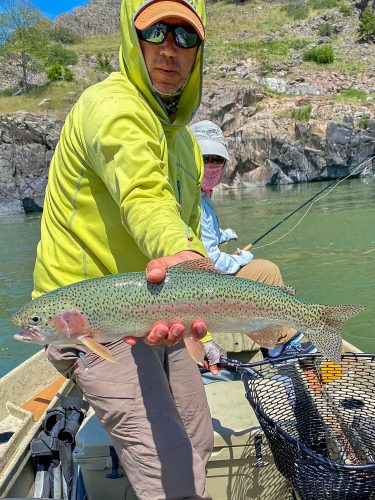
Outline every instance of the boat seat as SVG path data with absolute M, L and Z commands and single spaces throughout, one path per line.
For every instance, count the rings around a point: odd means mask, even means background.
M 260 346 L 251 339 L 245 334 L 237 333 L 212 333 L 213 339 L 224 349 L 229 353 L 252 352 L 257 352 L 260 350 Z

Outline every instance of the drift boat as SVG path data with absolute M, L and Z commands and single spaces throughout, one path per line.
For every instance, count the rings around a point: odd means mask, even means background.
M 207 469 L 207 490 L 215 500 L 242 500 L 246 498 L 255 498 L 261 500 L 276 500 L 291 499 L 292 487 L 277 469 L 263 432 L 253 411 L 246 400 L 242 380 L 207 384 L 205 388 L 212 415 L 214 431 L 214 448 Z M 39 434 L 46 411 L 56 407 L 60 401 L 57 395 L 83 398 L 75 384 L 61 376 L 48 361 L 43 349 L 0 379 L 0 498 L 19 499 L 34 498 L 35 469 L 30 451 L 30 442 Z M 127 479 L 126 472 L 114 462 L 110 438 L 90 407 L 77 434 L 73 458 L 78 467 L 88 500 L 137 500 Z M 253 362 L 261 359 L 260 351 L 247 343 L 243 335 L 233 335 L 230 356 Z M 344 341 L 343 352 L 360 352 L 356 347 Z

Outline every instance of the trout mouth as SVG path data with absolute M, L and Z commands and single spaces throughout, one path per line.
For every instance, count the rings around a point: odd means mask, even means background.
M 45 340 L 45 336 L 39 332 L 33 329 L 25 327 L 22 332 L 18 333 L 14 335 L 14 339 L 20 341 L 26 342 L 43 343 Z

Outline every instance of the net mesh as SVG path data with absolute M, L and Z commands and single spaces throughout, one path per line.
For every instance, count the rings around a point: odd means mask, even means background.
M 246 396 L 256 414 L 269 442 L 277 468 L 288 478 L 301 500 L 314 500 L 375 499 L 375 396 L 374 391 L 375 355 L 351 354 L 343 355 L 340 365 L 327 361 L 319 355 L 300 356 L 273 363 L 261 362 L 251 369 L 242 367 L 240 371 L 246 390 Z

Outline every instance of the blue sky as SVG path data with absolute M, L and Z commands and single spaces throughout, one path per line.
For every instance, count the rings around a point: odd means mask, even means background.
M 32 0 L 33 5 L 41 10 L 43 15 L 53 19 L 59 14 L 69 12 L 73 10 L 74 8 L 86 5 L 89 0 L 62 0 L 58 1 L 54 0 Z

